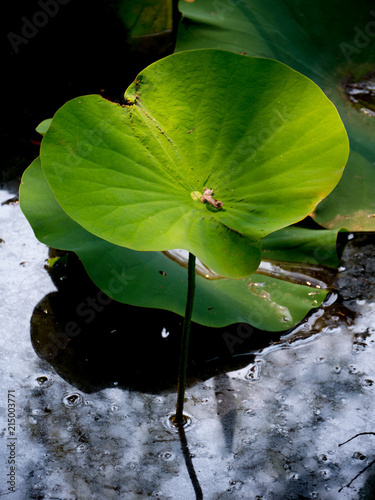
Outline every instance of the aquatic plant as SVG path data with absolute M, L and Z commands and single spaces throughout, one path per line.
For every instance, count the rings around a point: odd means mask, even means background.
M 156 288 L 157 281 L 168 277 L 169 268 L 179 275 L 178 264 L 161 253 L 180 249 L 188 251 L 188 296 L 185 312 L 176 421 L 181 423 L 187 359 L 187 349 L 191 318 L 206 324 L 226 324 L 234 319 L 229 312 L 221 313 L 220 304 L 230 300 L 237 281 L 247 291 L 257 282 L 248 278 L 257 270 L 261 260 L 262 242 L 270 235 L 306 217 L 340 180 L 349 152 L 348 139 L 337 110 L 319 88 L 305 76 L 274 60 L 248 57 L 221 50 L 208 49 L 180 52 L 156 62 L 141 72 L 125 93 L 125 103 L 119 106 L 96 95 L 79 97 L 68 102 L 57 111 L 52 120 L 38 128 L 44 134 L 39 157 L 24 174 L 21 189 L 21 207 L 40 240 L 51 246 L 75 251 L 82 259 L 97 285 L 113 298 L 134 304 L 166 308 L 181 313 L 181 299 L 166 303 L 171 294 Z M 193 303 L 197 258 L 205 265 L 206 277 L 201 276 L 199 292 L 203 297 L 212 294 L 194 316 Z M 285 325 L 294 321 L 277 301 L 268 300 L 274 316 Z M 326 294 L 318 289 L 305 308 L 314 307 Z M 181 284 L 166 279 L 163 285 L 181 296 Z M 157 266 L 148 277 L 150 266 L 140 267 L 150 257 Z M 113 270 L 120 265 L 122 270 L 114 283 Z M 217 304 L 213 309 L 204 307 L 211 299 Z M 146 290 L 143 280 L 154 283 Z M 267 289 L 258 294 L 267 297 Z

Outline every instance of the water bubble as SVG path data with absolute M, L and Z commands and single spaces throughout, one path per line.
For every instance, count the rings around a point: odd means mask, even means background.
M 337 366 L 334 366 L 331 370 L 332 373 L 339 374 L 341 371 L 341 367 L 339 365 L 335 365 Z
M 36 382 L 37 382 L 39 386 L 47 387 L 51 385 L 53 382 L 52 378 L 48 376 L 44 375 L 43 375 L 36 377 Z
M 348 369 L 350 374 L 357 374 L 359 372 L 358 368 L 354 365 L 350 365 Z
M 78 393 L 67 393 L 63 398 L 63 404 L 67 407 L 72 408 L 70 407 L 75 407 L 81 404 L 82 404 L 83 400 L 82 396 Z
M 172 460 L 174 457 L 173 453 L 169 451 L 165 451 L 167 452 L 162 453 L 159 455 L 163 460 L 168 461 Z
M 300 479 L 299 478 L 299 474 L 297 473 L 292 473 L 289 475 L 289 479 L 296 480 Z
M 115 405 L 112 405 L 111 408 L 110 408 L 112 412 L 117 412 L 119 409 L 119 407 Z
M 85 452 L 86 451 L 88 447 L 86 443 L 82 443 L 77 446 L 76 451 L 79 453 Z
M 358 451 L 353 453 L 352 458 L 359 460 L 365 460 L 367 457 L 360 452 L 359 453 Z
M 256 411 L 253 409 L 248 409 L 246 412 L 246 414 L 250 416 L 254 416 L 256 415 Z
M 250 436 L 247 438 L 242 440 L 242 442 L 246 445 L 250 445 L 256 442 L 257 441 L 257 437 L 255 436 Z
M 261 360 L 257 360 L 249 365 L 248 366 L 248 370 L 244 378 L 249 381 L 255 382 L 254 381 L 259 381 L 261 374 L 261 365 L 262 361 Z
M 363 342 L 361 342 L 355 341 L 357 342 L 353 342 L 353 346 L 352 348 L 353 354 L 357 354 L 361 352 L 365 351 L 368 346 L 367 343 Z
M 39 385 L 43 385 L 46 381 L 47 383 L 48 377 L 40 376 L 42 377 L 37 377 L 36 381 L 37 381 Z
M 325 362 L 325 357 L 321 356 L 319 356 L 316 360 L 317 363 L 321 364 Z
M 320 456 L 319 454 L 318 460 L 319 462 L 328 463 L 329 461 L 328 457 L 326 456 L 328 455 L 322 454 Z
M 320 472 L 322 476 L 326 479 L 330 478 L 331 474 L 331 472 L 327 469 L 322 469 Z
M 178 433 L 178 425 L 174 423 L 174 421 L 175 413 L 173 412 L 166 415 L 164 416 L 162 420 L 164 426 L 167 430 L 172 431 L 176 433 Z M 183 415 L 184 417 L 184 421 L 182 424 L 182 426 L 185 431 L 190 430 L 193 426 L 193 419 L 190 414 L 189 416 L 185 411 Z
M 369 388 L 373 386 L 375 382 L 372 378 L 365 378 L 361 380 L 361 385 L 366 388 Z

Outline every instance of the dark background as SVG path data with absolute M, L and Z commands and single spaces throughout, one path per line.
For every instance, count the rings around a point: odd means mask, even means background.
M 2 38 L 3 64 L 2 81 L 3 115 L 1 120 L 2 158 L 0 169 L 0 183 L 19 176 L 38 154 L 40 137 L 35 131 L 36 126 L 44 119 L 52 117 L 56 110 L 68 100 L 81 95 L 95 93 L 114 101 L 121 102 L 124 91 L 142 69 L 152 62 L 173 52 L 179 16 L 175 1 L 174 31 L 168 47 L 163 47 L 161 53 L 153 50 L 147 54 L 132 47 L 128 41 L 128 30 L 118 15 L 118 1 L 61 0 L 65 4 L 60 4 L 55 0 L 31 0 L 21 2 L 8 2 L 3 17 Z M 57 6 L 55 15 L 47 15 L 48 21 L 44 24 L 43 15 L 35 17 L 37 13 L 44 12 L 39 2 Z M 25 17 L 34 27 L 25 28 Z M 35 20 L 44 25 L 36 28 Z M 9 38 L 14 34 L 13 47 Z M 22 36 L 26 29 L 29 38 Z

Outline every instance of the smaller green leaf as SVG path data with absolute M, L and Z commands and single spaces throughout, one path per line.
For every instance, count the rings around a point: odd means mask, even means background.
M 128 40 L 133 47 L 139 52 L 152 53 L 163 53 L 173 42 L 173 7 L 172 0 L 116 0 L 118 13 L 119 16 L 128 31 Z
M 51 122 L 52 122 L 52 118 L 48 119 L 46 119 L 41 122 L 36 128 L 36 132 L 37 132 L 43 136 L 44 136 L 50 126 Z
M 313 229 L 295 226 L 289 226 L 267 236 L 263 239 L 263 247 L 262 258 L 266 260 L 322 265 L 329 267 L 336 268 L 339 264 L 339 256 L 336 246 L 337 242 L 338 230 Z
M 53 268 L 55 264 L 59 261 L 60 261 L 61 257 L 57 256 L 56 257 L 52 257 L 47 259 L 47 266 L 49 269 Z
M 172 30 L 172 20 L 173 16 L 171 0 L 117 0 L 118 6 L 118 13 L 124 24 L 127 28 L 131 37 L 136 37 L 154 34 L 159 34 L 167 30 Z

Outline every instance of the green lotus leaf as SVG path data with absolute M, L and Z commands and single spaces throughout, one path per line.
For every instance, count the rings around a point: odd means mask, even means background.
M 73 99 L 57 111 L 41 145 L 42 168 L 58 202 L 66 213 L 89 232 L 114 244 L 135 250 L 158 251 L 182 248 L 192 253 L 214 271 L 224 276 L 238 278 L 249 276 L 259 265 L 261 254 L 261 240 L 268 234 L 304 218 L 338 183 L 348 156 L 348 142 L 345 130 L 334 106 L 313 82 L 279 62 L 267 59 L 251 58 L 220 50 L 199 50 L 179 53 L 160 60 L 142 71 L 126 92 L 127 105 L 120 106 L 95 95 Z M 206 188 L 213 190 L 213 199 L 223 202 L 222 208 L 200 200 Z
M 149 36 L 153 34 L 159 34 L 163 32 L 172 30 L 173 9 L 171 0 L 116 0 L 117 6 L 118 14 L 127 28 L 130 36 L 135 37 Z
M 339 231 L 335 230 L 314 229 L 296 226 L 291 226 L 268 235 L 263 241 L 263 246 L 262 259 L 267 260 L 315 265 L 321 265 L 332 268 L 337 268 L 342 254 L 343 247 L 337 248 L 337 239 Z
M 341 181 L 331 194 L 318 205 L 314 215 L 315 221 L 327 228 L 345 228 L 355 231 L 375 231 L 375 22 L 375 10 L 373 0 L 364 0 L 354 5 L 351 0 L 340 0 L 305 2 L 298 0 L 200 0 L 191 3 L 181 0 L 178 6 L 184 17 L 179 29 L 176 50 L 204 48 L 220 48 L 248 55 L 275 58 L 307 76 L 320 86 L 337 108 L 344 122 L 350 139 L 351 153 Z
M 43 243 L 58 249 L 74 251 L 80 258 L 92 280 L 111 297 L 118 301 L 140 306 L 166 309 L 184 316 L 187 282 L 187 270 L 161 252 L 139 252 L 112 244 L 91 234 L 71 219 L 61 208 L 57 202 L 43 174 L 40 164 L 40 159 L 36 159 L 24 173 L 20 189 L 20 201 L 22 210 L 32 226 L 37 238 Z M 327 290 L 313 288 L 279 280 L 265 276 L 255 275 L 239 280 L 225 279 L 207 279 L 202 273 L 196 277 L 196 298 L 193 313 L 193 321 L 204 325 L 218 327 L 240 322 L 244 322 L 265 330 L 278 331 L 288 329 L 303 319 L 311 308 L 319 307 L 327 294 Z
M 304 221 L 298 226 L 289 226 L 270 234 L 263 239 L 262 246 L 262 259 L 283 262 L 321 265 L 334 268 L 338 267 L 341 257 L 344 245 L 341 245 L 339 250 L 337 238 L 340 231 L 336 230 L 312 229 L 308 227 L 303 227 Z M 37 126 L 36 131 L 44 135 L 48 129 L 52 119 L 46 119 Z M 44 175 L 41 183 L 42 187 L 45 182 Z M 40 217 L 43 218 L 41 211 Z M 38 189 L 35 185 L 34 189 Z
M 174 41 L 172 30 L 173 26 L 173 7 L 172 0 L 115 0 L 114 7 L 117 11 L 119 17 L 127 29 L 128 35 L 128 42 L 139 52 L 154 53 L 164 53 Z

